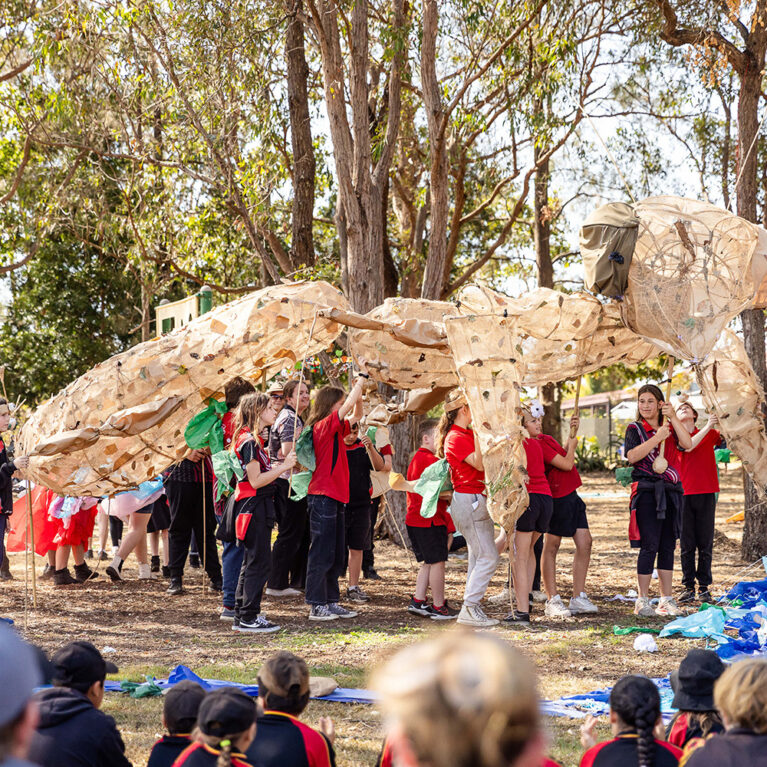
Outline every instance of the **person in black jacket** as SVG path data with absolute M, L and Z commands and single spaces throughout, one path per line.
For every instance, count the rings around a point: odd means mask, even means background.
M 54 671 L 52 688 L 42 690 L 33 696 L 40 711 L 40 720 L 29 750 L 29 760 L 43 767 L 132 767 L 125 755 L 125 746 L 113 718 L 98 710 L 103 700 L 105 675 L 119 671 L 115 665 L 104 660 L 97 648 L 87 641 L 75 641 L 65 646 L 53 657 Z
M 192 744 L 191 734 L 195 726 L 199 709 L 206 692 L 201 685 L 190 680 L 184 680 L 171 687 L 165 695 L 163 703 L 163 723 L 168 733 L 158 740 L 153 747 L 146 767 L 171 767 L 180 754 Z
M 13 474 L 18 470 L 26 469 L 29 463 L 28 456 L 19 456 L 13 461 L 9 460 L 4 442 L 0 437 L 0 580 L 12 580 L 9 564 L 5 550 L 5 535 L 7 527 L 7 521 L 13 510 L 12 481 Z M 7 431 L 9 427 L 11 416 L 10 408 L 7 401 L 0 397 L 0 433 Z

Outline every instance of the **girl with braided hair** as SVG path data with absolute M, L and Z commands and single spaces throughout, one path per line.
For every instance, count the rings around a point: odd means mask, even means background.
M 654 683 L 645 676 L 625 676 L 618 681 L 611 691 L 609 702 L 610 708 L 610 723 L 614 739 L 597 744 L 593 732 L 598 719 L 592 716 L 588 716 L 581 730 L 581 744 L 587 749 L 580 762 L 580 767 L 677 767 L 682 753 L 679 748 L 655 737 L 657 730 L 662 731 L 661 705 L 659 693 Z

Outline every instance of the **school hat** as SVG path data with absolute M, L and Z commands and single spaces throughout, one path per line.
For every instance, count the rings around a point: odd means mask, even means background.
M 173 734 L 190 732 L 197 720 L 199 709 L 206 692 L 200 684 L 190 680 L 184 680 L 171 687 L 164 696 L 163 711 L 164 720 L 169 732 Z
M 675 693 L 672 704 L 675 708 L 685 711 L 710 711 L 715 709 L 713 694 L 714 684 L 724 671 L 724 665 L 716 653 L 710 650 L 698 649 L 691 649 L 680 664 L 679 668 L 671 673 L 671 686 Z
M 263 685 L 268 692 L 284 698 L 298 697 L 307 694 L 310 688 L 309 681 L 309 672 L 306 662 L 301 658 L 287 651 L 280 651 L 268 659 L 261 667 L 258 674 L 259 686 Z
M 58 687 L 89 686 L 95 682 L 104 680 L 107 673 L 115 673 L 119 670 L 116 665 L 105 660 L 97 648 L 88 641 L 75 641 L 66 645 L 54 655 L 52 661 L 54 666 L 53 685 Z
M 43 681 L 37 654 L 31 645 L 22 640 L 13 628 L 0 621 L 0 691 L 0 728 L 13 721 L 25 708 L 34 690 Z
M 466 397 L 460 389 L 454 389 L 445 397 L 444 406 L 445 413 L 454 411 L 467 404 Z
M 215 737 L 222 738 L 246 731 L 256 721 L 256 707 L 254 699 L 238 689 L 230 687 L 223 687 L 208 693 L 203 699 L 198 712 L 197 725 L 203 733 Z

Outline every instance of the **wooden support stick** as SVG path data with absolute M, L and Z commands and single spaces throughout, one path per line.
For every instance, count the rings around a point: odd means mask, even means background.
M 206 494 L 205 471 L 205 462 L 206 458 L 204 454 L 201 460 L 202 482 L 202 497 L 203 535 L 201 558 L 202 562 L 202 583 L 203 593 L 206 592 L 206 549 L 207 541 L 206 518 Z
M 27 543 L 31 545 L 32 579 L 33 606 L 37 608 L 36 576 L 35 559 L 35 542 L 33 520 L 32 497 L 32 491 L 31 482 L 27 479 L 27 491 L 26 495 L 27 501 L 27 518 L 28 530 Z
M 577 417 L 579 414 L 579 402 L 582 378 L 580 374 L 577 379 L 576 386 L 573 415 Z M 569 435 L 571 439 L 575 438 L 577 434 L 577 428 L 571 425 Z

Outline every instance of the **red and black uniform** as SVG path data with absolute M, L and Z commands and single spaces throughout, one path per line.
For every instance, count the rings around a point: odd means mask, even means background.
M 681 453 L 681 479 L 684 491 L 681 520 L 680 551 L 683 586 L 694 591 L 696 576 L 700 590 L 707 590 L 712 582 L 712 560 L 716 499 L 719 488 L 716 462 L 714 450 L 721 441 L 721 435 L 717 430 L 710 430 L 695 448 Z M 699 430 L 695 429 L 690 436 L 698 434 Z M 696 551 L 698 560 L 696 569 Z
M 245 474 L 242 480 L 238 482 L 235 497 L 235 509 L 237 536 L 244 549 L 243 558 L 235 595 L 235 621 L 253 622 L 260 613 L 263 590 L 268 578 L 271 560 L 271 535 L 275 520 L 274 499 L 274 482 L 258 488 L 253 488 L 248 481 L 246 467 L 254 461 L 258 463 L 261 473 L 270 471 L 271 465 L 269 457 L 264 450 L 260 438 L 254 436 L 248 431 L 242 431 L 235 442 L 234 452 L 239 459 Z
M 374 569 L 374 550 L 373 535 L 377 522 L 381 499 L 381 495 L 371 500 L 371 519 L 369 539 L 368 544 L 363 552 L 362 567 L 363 574 Z M 385 458 L 388 456 L 393 456 L 393 450 L 390 443 L 381 447 L 378 452 Z
M 332 746 L 325 735 L 302 722 L 294 716 L 278 711 L 268 710 L 257 718 L 256 737 L 246 753 L 247 760 L 260 767 L 335 767 L 335 754 Z
M 529 499 L 529 505 L 517 521 L 516 530 L 520 532 L 530 532 L 547 533 L 553 512 L 553 503 L 551 490 L 545 472 L 545 466 L 557 453 L 549 443 L 537 438 L 528 438 L 523 441 L 526 455 L 528 479 L 526 483 Z
M 371 500 L 372 484 L 370 476 L 373 467 L 367 451 L 358 439 L 353 445 L 345 445 L 349 470 L 350 483 L 349 488 L 349 500 L 345 506 L 345 524 L 346 548 L 355 550 L 364 551 L 367 546 L 370 537 L 371 517 Z
M 681 749 L 684 749 L 685 745 L 692 740 L 706 737 L 696 719 L 693 724 L 690 720 L 690 715 L 685 712 L 679 712 L 670 725 L 667 730 L 667 741 Z M 724 731 L 723 725 L 717 722 L 711 726 L 710 734 L 717 734 Z
M 15 464 L 8 459 L 6 447 L 2 439 L 0 437 L 0 565 L 2 564 L 5 556 L 5 535 L 8 524 L 8 520 L 13 511 L 12 477 L 16 469 Z
M 675 545 L 681 516 L 682 486 L 680 479 L 681 463 L 681 453 L 675 432 L 671 426 L 671 432 L 665 442 L 664 455 L 668 463 L 668 469 L 661 475 L 652 471 L 652 463 L 660 452 L 657 447 L 641 460 L 633 465 L 632 478 L 632 493 L 630 505 L 637 529 L 639 554 L 637 561 L 637 573 L 641 575 L 651 575 L 656 564 L 659 570 L 673 570 Z M 624 447 L 624 455 L 655 435 L 655 430 L 643 419 L 627 426 Z M 637 547 L 634 541 L 631 546 Z
M 744 728 L 732 728 L 723 733 L 708 738 L 704 741 L 691 741 L 685 749 L 684 754 L 680 762 L 680 767 L 767 767 L 767 734 L 759 734 Z
M 448 557 L 447 541 L 452 524 L 447 501 L 439 499 L 436 512 L 432 518 L 426 518 L 420 515 L 423 497 L 417 493 L 408 492 L 406 504 L 406 527 L 417 561 L 432 564 L 446 561 Z M 408 481 L 415 481 L 419 479 L 426 468 L 439 460 L 436 455 L 422 446 L 415 453 L 408 467 L 407 476 Z
M 350 424 L 335 411 L 313 425 L 313 443 L 316 465 L 308 489 L 308 501 L 311 539 L 307 565 L 306 602 L 311 605 L 321 605 L 338 602 L 340 597 L 338 581 L 345 569 L 345 526 L 344 507 L 349 499 L 349 471 L 346 448 L 342 438 L 350 433 Z
M 173 767 L 216 767 L 221 750 L 201 743 L 194 743 L 182 752 L 173 764 Z M 231 754 L 231 763 L 232 767 L 254 767 L 243 754 L 233 751 Z
M 156 742 L 152 749 L 147 763 L 147 767 L 171 767 L 182 752 L 190 746 L 192 742 L 189 735 L 183 734 L 176 735 L 165 735 Z
M 600 743 L 587 750 L 581 758 L 580 767 L 638 767 L 637 742 L 638 737 L 634 732 L 620 735 L 611 740 Z M 682 751 L 674 745 L 655 739 L 655 752 L 654 767 L 677 767 Z
M 550 488 L 553 501 L 553 510 L 548 532 L 559 537 L 573 537 L 578 529 L 588 529 L 588 523 L 585 504 L 576 491 L 583 484 L 575 464 L 569 471 L 562 471 L 551 464 L 551 459 L 548 452 L 544 457 L 546 468 L 546 477 Z M 548 435 L 542 434 L 537 438 L 546 445 L 550 451 L 563 457 L 567 457 L 567 450 L 554 438 Z

